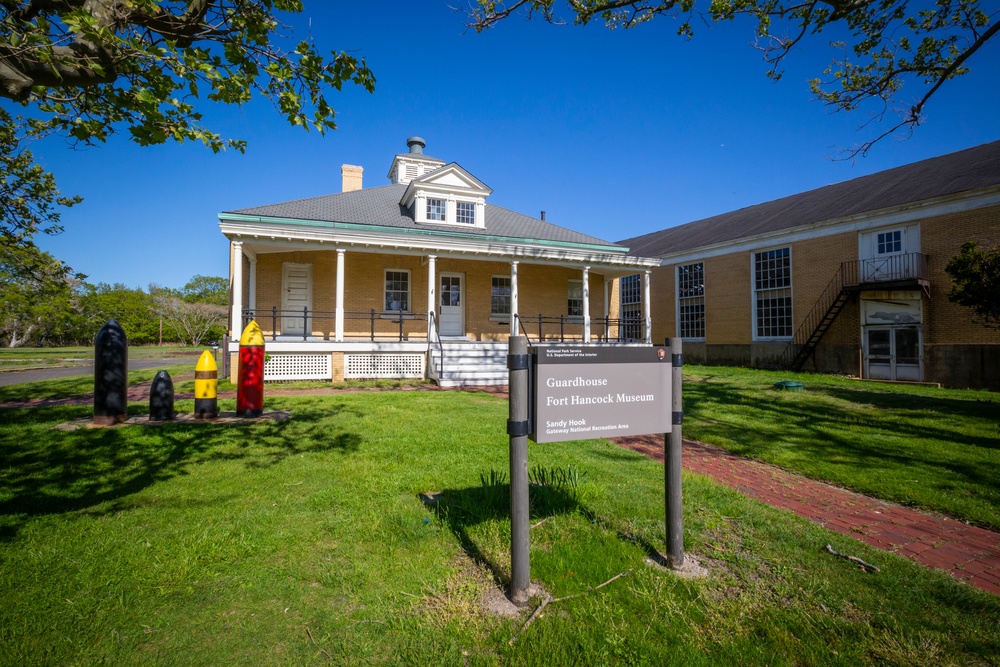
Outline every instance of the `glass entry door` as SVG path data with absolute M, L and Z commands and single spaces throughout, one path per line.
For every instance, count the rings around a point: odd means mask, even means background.
M 922 380 L 922 332 L 920 327 L 910 326 L 906 327 L 866 327 L 864 342 L 864 355 L 865 377 L 871 379 L 918 381 Z

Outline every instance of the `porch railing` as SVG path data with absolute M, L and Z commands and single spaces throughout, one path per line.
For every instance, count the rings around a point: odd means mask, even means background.
M 583 320 L 582 316 L 557 315 L 517 315 L 517 326 L 531 342 L 538 343 L 548 341 L 566 342 L 568 340 L 581 340 L 583 336 Z M 591 335 L 599 341 L 609 342 L 611 341 L 642 341 L 642 318 L 619 318 L 603 317 L 601 318 L 591 318 Z
M 243 310 L 243 328 L 254 318 L 260 323 L 270 323 L 270 340 L 276 340 L 280 336 L 284 338 L 300 338 L 305 341 L 318 336 L 330 340 L 335 334 L 336 312 L 307 309 L 279 309 L 275 306 L 263 312 L 248 308 Z M 356 328 L 344 334 L 345 339 L 391 340 L 426 339 L 426 325 L 428 314 L 419 312 L 381 311 L 371 309 L 367 311 L 344 311 L 345 329 L 348 322 L 365 322 L 367 331 L 363 334 Z M 424 323 L 424 326 L 413 326 L 414 323 Z

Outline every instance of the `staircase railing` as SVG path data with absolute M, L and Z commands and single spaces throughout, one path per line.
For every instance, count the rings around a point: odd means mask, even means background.
M 926 287 L 928 272 L 928 255 L 920 253 L 896 255 L 843 262 L 800 325 L 779 359 L 780 367 L 798 371 L 802 368 L 845 305 L 849 295 L 865 286 L 876 286 L 887 283 L 911 281 Z
M 434 339 L 428 341 L 429 349 L 436 343 L 439 354 L 438 367 L 434 369 L 436 378 L 440 378 L 443 372 L 444 360 L 444 350 L 441 338 L 439 326 L 435 311 L 431 310 L 428 315 L 431 325 L 431 329 L 434 333 Z M 430 360 L 433 364 L 433 354 L 429 354 Z

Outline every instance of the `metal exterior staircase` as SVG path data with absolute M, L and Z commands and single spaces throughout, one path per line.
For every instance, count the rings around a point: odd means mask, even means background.
M 820 342 L 853 295 L 864 289 L 906 289 L 921 288 L 926 292 L 930 289 L 927 277 L 927 254 L 912 253 L 878 258 L 843 262 L 798 328 L 781 356 L 781 367 L 796 371 L 801 371 L 806 362 L 814 353 Z

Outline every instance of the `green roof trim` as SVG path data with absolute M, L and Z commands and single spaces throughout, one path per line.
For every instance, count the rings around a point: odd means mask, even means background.
M 533 239 L 529 238 L 468 234 L 426 229 L 409 229 L 397 227 L 353 223 L 321 221 L 230 213 L 221 213 L 217 215 L 220 221 L 269 223 L 283 225 L 297 225 L 310 227 L 364 231 L 377 231 L 394 235 L 443 237 L 464 239 L 476 241 L 513 242 L 536 246 L 544 246 L 598 251 L 620 255 L 627 255 L 629 248 L 619 245 L 603 245 Z

